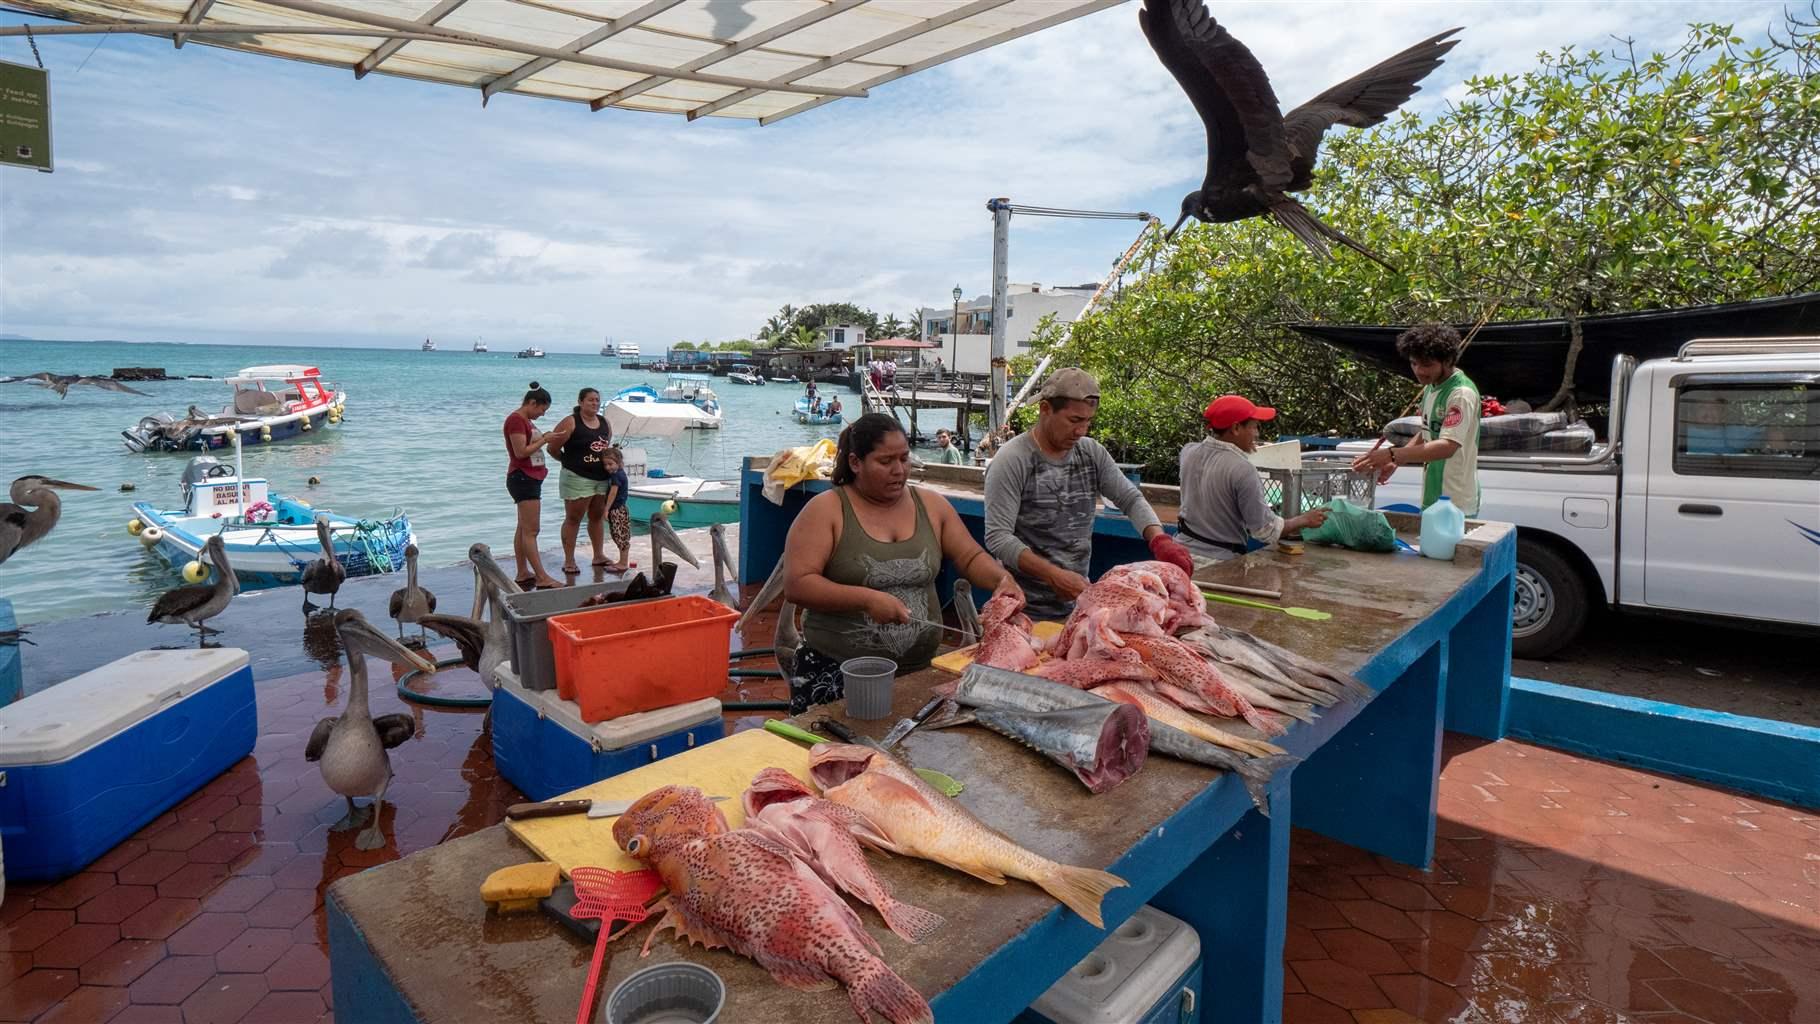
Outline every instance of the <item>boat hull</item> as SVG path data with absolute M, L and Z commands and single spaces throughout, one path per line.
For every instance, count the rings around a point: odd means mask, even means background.
M 678 529 L 706 527 L 716 524 L 731 524 L 739 521 L 740 509 L 738 501 L 702 500 L 686 498 L 672 498 L 668 495 L 628 492 L 627 511 L 636 522 L 646 522 L 661 509 L 665 501 L 675 501 L 677 511 L 667 516 L 671 526 Z
M 188 515 L 182 510 L 158 510 L 146 501 L 133 504 L 134 517 L 144 528 L 157 527 L 162 537 L 148 549 L 175 568 L 196 559 L 208 537 L 222 532 L 229 561 L 243 587 L 250 589 L 291 585 L 300 582 L 302 569 L 321 555 L 313 518 L 318 515 L 328 517 L 336 558 L 350 577 L 392 573 L 403 568 L 405 547 L 416 542 L 407 517 L 399 515 L 387 520 L 360 520 L 312 508 L 303 502 L 271 494 L 275 518 L 270 522 L 243 525 L 221 518 Z
M 345 393 L 338 392 L 333 400 L 321 406 L 280 416 L 238 418 L 233 423 L 205 427 L 178 437 L 168 437 L 134 428 L 122 432 L 123 443 L 132 452 L 204 452 L 232 447 L 232 436 L 238 432 L 243 446 L 252 447 L 305 437 L 338 423 L 345 410 Z

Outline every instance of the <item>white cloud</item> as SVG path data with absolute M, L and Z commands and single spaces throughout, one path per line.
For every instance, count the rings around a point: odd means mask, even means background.
M 1124 5 L 763 128 L 744 122 L 685 120 L 503 96 L 482 111 L 474 92 L 373 76 L 358 82 L 321 68 L 121 37 L 96 53 L 81 76 L 65 75 L 93 46 L 79 39 L 42 42 L 57 94 L 58 175 L 0 174 L 0 331 L 67 337 L 293 336 L 403 344 L 431 334 L 590 349 L 602 334 L 647 343 L 747 335 L 779 304 L 849 300 L 904 316 L 920 304 L 940 304 L 957 281 L 970 296 L 988 288 L 991 195 L 1036 205 L 1171 212 L 1202 175 L 1205 136 L 1193 111 L 1136 28 L 1137 5 Z M 1777 3 L 1253 3 L 1228 0 L 1214 14 L 1258 55 L 1287 106 L 1437 30 L 1462 24 L 1461 44 L 1411 105 L 1424 110 L 1455 96 L 1465 75 L 1523 71 L 1542 48 L 1608 46 L 1613 34 L 1634 34 L 1647 46 L 1675 41 L 1688 20 L 1726 20 L 1757 36 L 1781 10 Z M 1019 219 L 1013 228 L 1011 278 L 1072 283 L 1099 278 L 1134 234 L 1134 224 Z

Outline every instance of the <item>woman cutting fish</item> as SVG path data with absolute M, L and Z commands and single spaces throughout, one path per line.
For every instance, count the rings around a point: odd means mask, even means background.
M 902 426 L 890 415 L 872 412 L 857 419 L 840 434 L 830 490 L 811 499 L 791 526 L 784 553 L 787 599 L 807 609 L 791 690 L 791 713 L 844 697 L 840 663 L 853 657 L 880 656 L 896 661 L 900 673 L 925 668 L 940 646 L 941 603 L 934 584 L 945 558 L 977 588 L 1022 594 L 1010 574 L 975 541 L 945 496 L 908 486 L 910 447 Z

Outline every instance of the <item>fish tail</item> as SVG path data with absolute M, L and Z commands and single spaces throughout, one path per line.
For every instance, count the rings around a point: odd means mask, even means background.
M 943 917 L 925 909 L 902 902 L 888 895 L 881 894 L 875 907 L 889 928 L 897 935 L 911 943 L 920 943 L 944 923 Z
M 1094 869 L 1056 864 L 1033 880 L 1049 894 L 1096 927 L 1104 927 L 1101 906 L 1102 898 L 1111 890 L 1129 885 L 1126 881 L 1107 872 Z
M 1292 755 L 1282 754 L 1271 756 L 1241 759 L 1235 768 L 1252 801 L 1262 815 L 1270 816 L 1268 786 L 1275 773 L 1296 763 L 1299 759 Z
M 860 1019 L 870 1024 L 878 1016 L 893 1024 L 934 1024 L 933 1012 L 924 998 L 880 959 L 869 956 L 855 966 L 850 976 L 844 979 L 852 1006 Z

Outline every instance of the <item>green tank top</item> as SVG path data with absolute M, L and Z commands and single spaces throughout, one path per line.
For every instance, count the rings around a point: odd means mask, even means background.
M 916 511 L 916 527 L 911 539 L 890 544 L 871 537 L 857 518 L 845 488 L 836 488 L 844 516 L 841 535 L 821 575 L 836 583 L 885 591 L 898 598 L 917 617 L 940 622 L 940 605 L 935 585 L 942 559 L 939 543 L 922 498 L 909 488 Z M 941 635 L 938 629 L 917 623 L 879 624 L 862 612 L 825 612 L 811 609 L 804 615 L 803 642 L 836 661 L 865 656 L 884 656 L 896 661 L 901 673 L 926 667 L 939 647 Z

